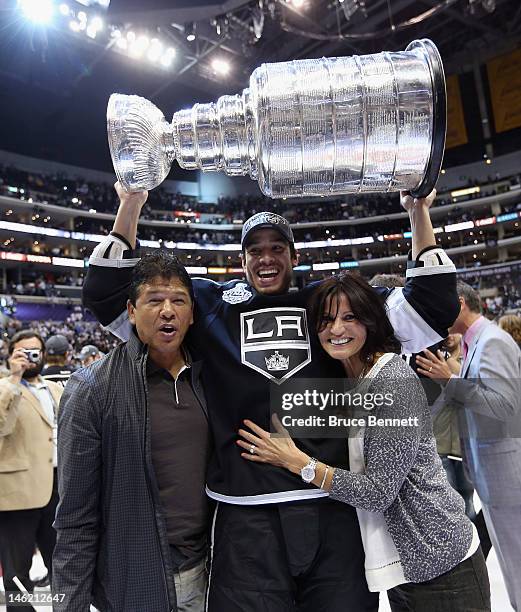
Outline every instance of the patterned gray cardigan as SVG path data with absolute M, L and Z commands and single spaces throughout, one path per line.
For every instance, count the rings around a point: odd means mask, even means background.
M 373 426 L 366 428 L 363 442 L 365 466 L 365 473 L 361 474 L 339 469 L 335 470 L 329 497 L 368 511 L 383 513 L 387 527 L 399 555 L 405 577 L 409 582 L 422 582 L 432 579 L 453 568 L 467 555 L 473 538 L 472 524 L 464 513 L 464 502 L 449 484 L 436 449 L 429 410 L 424 392 L 416 373 L 398 356 L 393 356 L 376 375 L 364 392 L 393 394 L 393 405 L 379 407 L 371 411 L 375 417 L 394 418 L 418 417 L 418 427 L 386 428 Z

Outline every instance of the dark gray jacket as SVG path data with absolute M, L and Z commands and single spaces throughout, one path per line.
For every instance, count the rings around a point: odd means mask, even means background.
M 101 360 L 73 374 L 63 394 L 58 425 L 58 476 L 60 500 L 54 525 L 57 532 L 57 542 L 53 559 L 53 592 L 66 594 L 63 603 L 55 604 L 54 611 L 88 612 L 91 602 L 102 612 L 168 612 L 176 609 L 175 588 L 169 548 L 164 520 L 160 511 L 159 494 L 151 459 L 146 377 L 147 349 L 133 333 L 128 343 L 119 346 Z M 206 414 L 204 395 L 199 380 L 201 362 L 193 362 L 191 372 L 193 389 Z

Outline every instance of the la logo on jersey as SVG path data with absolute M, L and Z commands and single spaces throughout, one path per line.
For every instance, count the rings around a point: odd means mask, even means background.
M 261 309 L 240 314 L 241 336 L 241 360 L 243 364 L 253 369 L 279 384 L 297 372 L 311 361 L 311 352 L 309 340 L 309 334 L 305 309 L 288 307 Z

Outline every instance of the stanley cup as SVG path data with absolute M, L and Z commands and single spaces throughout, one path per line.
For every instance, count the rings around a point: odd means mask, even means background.
M 110 97 L 107 112 L 108 139 L 114 167 L 119 180 L 128 191 L 152 189 L 165 179 L 175 159 L 182 168 L 224 172 L 228 176 L 247 175 L 258 181 L 262 193 L 270 197 L 328 196 L 364 192 L 392 192 L 405 189 L 418 198 L 428 195 L 437 181 L 444 152 L 446 120 L 446 94 L 443 67 L 437 48 L 429 39 L 413 41 L 404 52 L 385 52 L 371 55 L 303 60 L 261 65 L 251 75 L 248 88 L 238 95 L 220 97 L 215 103 L 195 104 L 192 108 L 175 112 L 169 124 L 159 109 L 143 97 L 115 94 Z

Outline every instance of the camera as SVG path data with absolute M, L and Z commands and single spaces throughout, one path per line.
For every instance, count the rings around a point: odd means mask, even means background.
M 23 349 L 23 351 L 25 355 L 29 362 L 34 363 L 39 363 L 41 354 L 41 350 L 39 349 Z

